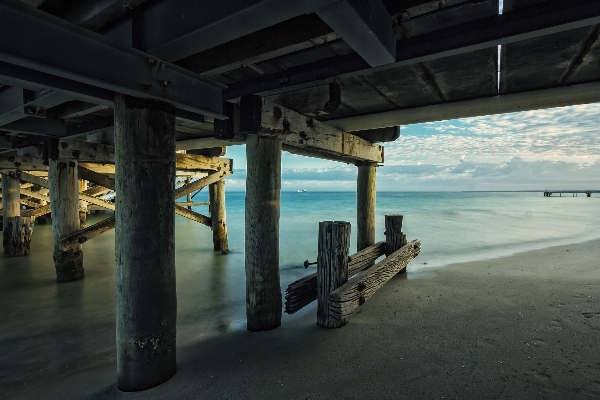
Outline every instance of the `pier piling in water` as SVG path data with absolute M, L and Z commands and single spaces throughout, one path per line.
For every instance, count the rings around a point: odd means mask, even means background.
M 118 388 L 123 391 L 138 391 L 156 386 L 170 379 L 176 373 L 176 320 L 177 306 L 176 297 L 174 229 L 175 219 L 173 211 L 175 204 L 173 185 L 175 178 L 175 110 L 173 106 L 159 101 L 133 98 L 125 95 L 117 95 L 115 99 L 115 159 L 116 209 L 115 214 L 116 228 L 116 284 L 117 356 Z
M 59 240 L 80 229 L 78 192 L 79 186 L 77 167 L 77 162 L 50 158 L 49 163 L 48 179 L 52 222 L 52 229 L 54 240 L 54 247 L 53 256 L 58 282 L 66 282 L 84 279 L 83 256 L 81 245 L 77 244 L 64 251 L 60 246 Z
M 5 254 L 10 254 L 10 248 L 12 237 L 13 226 L 15 217 L 20 216 L 20 181 L 5 174 L 2 174 L 2 185 L 3 229 L 3 246 Z
M 393 215 L 385 215 L 385 224 L 386 246 L 386 258 L 407 244 L 406 235 L 403 234 L 402 229 L 403 215 L 391 214 Z M 406 268 L 404 268 L 398 273 L 406 273 Z
M 357 252 L 372 245 L 375 243 L 376 220 L 375 221 L 376 201 L 376 172 L 377 164 L 369 162 L 358 163 L 357 192 Z
M 279 229 L 280 207 L 281 171 L 281 154 L 282 144 L 280 139 L 248 135 L 246 144 L 247 166 L 245 217 L 245 252 L 247 327 L 248 331 L 263 331 L 276 328 L 281 325 L 282 309 L 282 298 L 280 286 L 279 261 Z
M 337 328 L 347 324 L 347 319 L 334 319 L 330 314 L 329 294 L 342 285 L 348 280 L 348 266 L 351 226 L 349 222 L 327 221 L 319 223 L 317 269 L 317 298 L 318 302 L 317 315 L 317 322 L 318 326 L 328 328 Z
M 33 231 L 35 217 L 19 216 L 15 216 L 13 222 L 12 237 L 10 247 L 10 256 L 24 256 L 29 254 Z
M 212 224 L 213 238 L 214 251 L 220 251 L 224 254 L 228 252 L 228 242 L 226 222 L 225 190 L 225 182 L 223 178 L 215 183 L 209 185 L 209 191 L 210 213 Z

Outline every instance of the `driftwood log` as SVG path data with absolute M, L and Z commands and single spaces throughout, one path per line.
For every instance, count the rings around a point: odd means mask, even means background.
M 34 225 L 35 218 L 31 217 L 15 216 L 13 222 L 12 236 L 10 246 L 10 256 L 24 256 L 29 254 Z
M 317 274 L 313 273 L 290 284 L 286 290 L 285 312 L 289 314 L 293 314 L 317 299 Z M 382 241 L 370 246 L 359 252 L 349 257 L 348 268 L 348 277 L 351 277 L 364 269 L 372 266 L 375 260 L 385 254 L 386 243 Z
M 334 291 L 330 293 L 329 300 L 330 307 L 329 314 L 332 318 L 343 321 L 377 291 L 382 286 L 401 270 L 420 253 L 421 244 L 418 239 L 407 244 L 380 262 L 356 275 L 346 283 Z

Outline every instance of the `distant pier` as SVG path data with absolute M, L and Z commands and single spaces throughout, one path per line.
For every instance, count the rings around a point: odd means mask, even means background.
M 568 194 L 572 194 L 572 197 L 576 197 L 580 193 L 585 193 L 587 197 L 591 197 L 592 193 L 600 193 L 600 190 L 564 190 L 550 191 L 546 190 L 545 192 L 544 190 L 544 197 L 551 197 L 556 194 L 559 194 L 559 198 L 560 196 L 561 198 L 563 193 Z

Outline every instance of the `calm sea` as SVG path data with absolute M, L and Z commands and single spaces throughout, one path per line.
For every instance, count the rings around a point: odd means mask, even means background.
M 28 383 L 48 381 L 96 366 L 115 363 L 115 307 L 114 230 L 84 244 L 85 280 L 57 286 L 52 258 L 51 225 L 35 225 L 31 255 L 19 258 L 0 257 L 0 392 L 13 393 L 25 387 Z M 422 252 L 408 268 L 408 279 L 426 276 L 427 269 L 465 261 L 498 257 L 523 251 L 600 238 L 600 195 L 590 198 L 583 195 L 546 198 L 540 193 L 381 193 L 377 194 L 377 240 L 384 240 L 384 214 L 404 214 L 404 232 L 409 240 L 422 240 Z M 231 330 L 245 328 L 244 229 L 244 192 L 227 192 L 227 221 L 231 254 L 223 255 L 213 252 L 211 231 L 206 227 L 176 216 L 178 315 L 178 344 L 183 345 Z M 281 199 L 280 258 L 282 291 L 291 282 L 315 270 L 299 267 L 305 260 L 316 261 L 318 222 L 325 220 L 351 221 L 353 238 L 351 252 L 355 252 L 356 201 L 355 193 L 341 192 L 282 192 Z M 93 223 L 111 214 L 91 214 L 88 222 Z M 316 313 L 314 302 L 301 312 Z M 291 323 L 296 316 L 284 316 L 283 324 Z M 206 202 L 206 193 L 201 193 L 194 200 Z M 207 207 L 197 207 L 196 211 L 207 214 Z

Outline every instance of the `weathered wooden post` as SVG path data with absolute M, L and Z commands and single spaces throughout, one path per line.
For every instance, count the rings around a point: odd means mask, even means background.
M 50 206 L 52 217 L 52 228 L 54 239 L 54 251 L 53 256 L 58 282 L 65 282 L 78 280 L 84 278 L 83 255 L 80 245 L 74 245 L 67 250 L 62 250 L 58 243 L 60 239 L 80 229 L 78 193 L 79 187 L 76 162 L 72 161 L 50 159 L 48 177 L 50 201 Z
M 212 224 L 214 250 L 224 253 L 228 253 L 228 242 L 226 222 L 225 188 L 225 182 L 223 178 L 216 183 L 209 185 L 209 191 L 210 213 Z
M 83 200 L 79 200 L 79 211 L 80 227 L 81 229 L 85 228 L 87 224 L 88 204 L 87 202 Z M 86 190 L 88 186 L 88 185 L 86 180 L 80 179 L 79 182 L 79 191 L 82 192 Z
M 2 173 L 2 195 L 3 217 L 3 245 L 5 254 L 10 254 L 10 243 L 11 245 L 13 226 L 15 217 L 20 216 L 20 181 Z
M 349 222 L 338 222 L 327 221 L 319 223 L 317 270 L 317 298 L 318 302 L 317 315 L 317 322 L 318 326 L 328 328 L 339 328 L 347 323 L 346 319 L 338 320 L 331 317 L 329 310 L 329 294 L 342 285 L 348 280 L 348 261 L 350 241 L 351 226 Z
M 175 204 L 173 185 L 175 178 L 175 119 L 173 106 L 159 101 L 133 98 L 119 93 L 115 98 L 115 156 L 116 212 L 116 303 L 118 388 L 123 391 L 138 391 L 156 386 L 170 379 L 176 371 L 176 296 L 174 232 L 175 219 L 173 211 Z
M 407 244 L 406 235 L 402 234 L 402 229 L 403 215 L 386 215 L 385 218 L 386 251 L 386 257 L 387 257 Z M 399 271 L 400 275 L 401 274 L 406 272 L 406 267 Z
M 14 218 L 12 235 L 10 247 L 10 256 L 21 256 L 28 255 L 30 250 L 30 245 L 32 237 L 35 217 L 26 217 L 16 216 Z
M 357 252 L 374 244 L 375 242 L 376 223 L 375 219 L 376 203 L 376 170 L 377 164 L 366 162 L 358 164 L 357 191 Z
M 280 206 L 281 170 L 281 139 L 248 135 L 246 144 L 247 166 L 245 214 L 245 252 L 247 327 L 248 331 L 263 331 L 273 329 L 281 325 L 282 307 L 282 298 L 280 286 L 279 261 L 279 228 Z
M 187 202 L 190 203 L 192 202 L 192 195 L 193 194 L 189 193 L 187 195 Z M 189 184 L 191 182 L 191 178 L 190 177 L 186 177 L 186 184 Z M 192 208 L 192 206 L 190 205 L 188 205 L 188 209 L 191 210 Z

